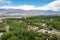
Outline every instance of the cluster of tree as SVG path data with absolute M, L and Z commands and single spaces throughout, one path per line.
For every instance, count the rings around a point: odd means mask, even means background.
M 41 28 L 45 28 L 46 27 L 50 29 L 55 29 L 60 30 L 60 16 L 35 16 L 33 17 L 32 17 L 28 18 L 30 17 L 22 19 L 23 20 L 26 22 L 28 23 L 26 24 L 28 24 L 40 27 Z M 47 25 L 42 27 L 41 25 L 44 24 L 45 23 Z
M 56 34 L 53 35 L 40 33 L 37 32 L 32 30 L 28 31 L 29 30 L 19 29 L 21 30 L 17 30 L 6 33 L 5 34 L 1 36 L 0 40 L 48 40 L 46 39 L 51 40 L 55 40 L 60 39 L 59 36 L 60 38 L 60 36 L 54 35 Z
M 0 38 L 0 40 L 55 40 L 59 39 L 60 36 L 58 36 L 54 34 L 53 35 L 49 34 L 40 33 L 36 31 L 31 30 L 27 30 L 29 24 L 30 25 L 31 25 L 39 27 L 41 30 L 41 28 L 45 28 L 45 27 L 51 30 L 54 29 L 60 30 L 60 16 L 34 16 L 34 17 L 20 18 L 21 19 L 17 18 L 13 18 L 3 19 L 3 23 L 0 24 L 0 28 L 3 28 L 7 25 L 9 25 L 9 32 L 5 32 Z M 44 24 L 45 22 L 45 26 L 41 26 Z

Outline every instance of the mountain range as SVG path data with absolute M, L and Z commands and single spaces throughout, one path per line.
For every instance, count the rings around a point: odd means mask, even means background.
M 48 10 L 27 10 L 15 9 L 0 9 L 0 17 L 26 17 L 30 16 L 43 15 L 56 15 L 60 16 L 60 11 L 56 11 Z

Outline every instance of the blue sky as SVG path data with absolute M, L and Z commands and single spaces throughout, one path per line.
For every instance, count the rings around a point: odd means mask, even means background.
M 6 0 L 4 0 L 2 1 L 7 3 L 2 3 L 1 1 L 0 6 L 8 5 L 11 6 L 9 5 L 13 6 L 24 5 L 31 5 L 38 6 L 42 6 L 46 5 L 51 2 L 55 0 L 8 0 L 10 1 Z M 5 1 L 11 2 L 11 4 L 10 4 Z
M 30 5 L 41 6 L 45 5 L 55 0 L 12 0 L 13 3 L 11 4 L 16 5 Z
M 60 0 L 0 0 L 0 8 L 8 8 L 6 9 L 10 8 L 19 9 L 30 10 L 34 9 L 35 10 L 60 10 Z

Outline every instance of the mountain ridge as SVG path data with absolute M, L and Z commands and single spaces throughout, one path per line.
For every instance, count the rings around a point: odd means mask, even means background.
M 28 10 L 16 9 L 0 9 L 0 17 L 9 17 L 7 16 L 11 17 L 15 16 L 14 17 L 16 16 L 18 17 L 21 16 L 19 17 L 24 16 L 30 16 L 43 15 L 55 15 L 60 16 L 60 11 L 56 11 L 48 10 Z

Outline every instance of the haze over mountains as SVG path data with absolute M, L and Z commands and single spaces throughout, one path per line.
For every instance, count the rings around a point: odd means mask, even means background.
M 60 15 L 60 11 L 56 11 L 48 10 L 27 10 L 15 9 L 0 9 L 0 17 L 22 17 L 26 16 L 26 17 L 30 16 L 41 15 L 58 15 L 59 16 Z

